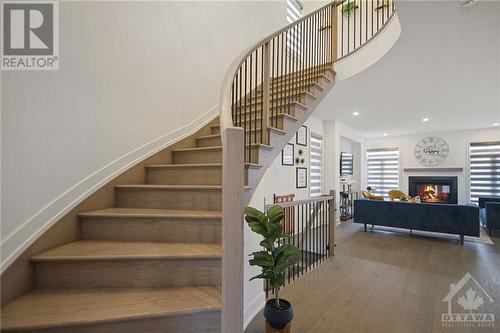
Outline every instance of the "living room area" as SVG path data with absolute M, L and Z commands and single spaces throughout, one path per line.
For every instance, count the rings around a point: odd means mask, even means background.
M 447 317 L 448 313 L 461 313 L 460 299 L 468 289 L 477 291 L 483 302 L 472 313 L 500 313 L 500 303 L 491 301 L 500 298 L 500 185 L 498 178 L 500 171 L 500 130 L 496 124 L 480 129 L 430 131 L 404 135 L 365 137 L 356 129 L 337 121 L 320 121 L 313 116 L 306 124 L 311 132 L 321 131 L 323 143 L 323 184 L 333 183 L 338 190 L 334 255 L 284 287 L 280 294 L 294 305 L 293 330 L 299 332 L 435 332 L 455 331 L 457 323 Z M 484 322 L 480 329 L 475 322 L 459 328 L 459 332 L 496 331 L 495 322 Z M 246 329 L 246 333 L 262 332 L 265 317 L 256 314 Z M 453 310 L 447 310 L 446 295 L 452 292 L 455 284 L 461 288 L 454 300 Z M 272 188 L 281 194 L 293 188 Z M 419 122 L 425 126 L 432 126 L 430 120 Z M 285 170 L 280 160 L 275 169 Z M 361 113 L 351 116 L 358 121 Z M 469 284 L 474 281 L 484 289 Z M 304 199 L 304 194 L 298 193 L 298 199 Z M 271 177 L 285 173 L 276 171 Z M 323 315 L 318 319 L 319 308 Z
M 364 197 L 376 201 L 369 203 L 365 201 L 358 201 L 354 222 L 424 231 L 459 235 L 462 243 L 465 236 L 470 236 L 466 239 L 491 243 L 490 236 L 500 228 L 500 208 L 499 204 L 500 188 L 498 181 L 500 150 L 499 129 L 493 124 L 490 129 L 474 130 L 463 130 L 433 133 L 426 133 L 395 137 L 374 138 L 365 140 L 365 184 Z M 411 205 L 401 205 L 401 202 L 414 203 Z
M 336 190 L 336 226 L 333 256 L 285 287 L 280 294 L 294 305 L 293 332 L 498 332 L 500 285 L 500 108 L 499 53 L 497 28 L 498 20 L 484 10 L 494 3 L 482 3 L 458 10 L 455 3 L 422 3 L 402 2 L 400 16 L 402 30 L 398 40 L 386 54 L 361 73 L 344 79 L 341 63 L 336 77 L 341 79 L 304 125 L 322 138 L 322 193 L 326 195 L 331 188 Z M 447 316 L 465 313 L 496 314 L 495 319 L 480 323 Z M 262 332 L 264 318 L 252 311 L 246 333 Z M 281 186 L 268 189 L 270 193 L 284 194 L 296 191 L 292 183 L 289 188 Z M 278 176 L 285 173 L 271 170 L 270 178 L 284 184 Z M 467 308 L 466 299 L 472 304 L 477 297 L 482 297 L 475 305 Z M 299 193 L 295 199 L 304 200 L 308 197 Z M 478 293 L 466 295 L 469 288 Z M 424 12 L 427 18 L 423 26 L 422 19 Z

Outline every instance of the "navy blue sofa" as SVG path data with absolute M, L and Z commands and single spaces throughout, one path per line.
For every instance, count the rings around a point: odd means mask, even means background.
M 480 232 L 479 213 L 479 207 L 472 205 L 440 204 L 416 203 L 412 203 L 392 201 L 376 201 L 365 199 L 359 199 L 354 201 L 354 223 L 365 224 L 365 232 L 367 225 L 376 225 L 426 231 L 460 235 L 461 244 L 463 244 L 464 235 L 479 237 Z
M 488 228 L 489 233 L 490 237 L 492 229 L 500 229 L 500 197 L 479 197 L 479 203 L 480 215 L 481 223 Z

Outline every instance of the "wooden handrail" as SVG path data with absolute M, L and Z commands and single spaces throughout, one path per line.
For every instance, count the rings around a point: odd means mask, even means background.
M 333 199 L 333 195 L 323 195 L 325 196 L 320 196 L 301 200 L 297 200 L 288 202 L 276 203 L 270 204 L 266 204 L 265 207 L 266 210 L 270 208 L 275 205 L 278 205 L 282 207 L 291 207 L 296 206 L 323 201 L 327 201 Z

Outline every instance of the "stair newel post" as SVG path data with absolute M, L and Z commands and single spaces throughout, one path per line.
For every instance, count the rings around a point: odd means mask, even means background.
M 329 255 L 334 255 L 335 253 L 335 239 L 336 217 L 336 194 L 334 190 L 330 190 L 329 195 L 333 197 L 329 201 L 329 212 L 328 210 L 329 218 Z
M 338 50 L 337 49 L 338 27 L 337 19 L 338 13 L 337 3 L 333 2 L 331 6 L 331 59 L 332 65 L 333 67 L 333 63 L 337 58 L 337 54 Z
M 221 325 L 223 333 L 243 332 L 244 318 L 244 234 L 243 211 L 244 189 L 244 160 L 245 156 L 244 149 L 244 128 L 228 127 L 222 132 L 223 148 L 222 185 L 222 209 L 223 213 L 222 224 L 222 321 Z
M 264 44 L 263 70 L 262 87 L 263 91 L 262 107 L 263 131 L 264 136 L 265 144 L 270 144 L 269 140 L 270 132 L 269 134 L 270 122 L 270 106 L 269 108 L 270 102 L 270 58 L 269 41 Z M 263 130 L 266 129 L 266 131 Z

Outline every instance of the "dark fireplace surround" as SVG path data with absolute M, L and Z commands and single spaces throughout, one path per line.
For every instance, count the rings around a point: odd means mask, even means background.
M 421 202 L 430 203 L 437 203 L 458 204 L 458 177 L 424 176 L 409 176 L 409 195 L 413 197 L 416 196 L 420 196 Z

